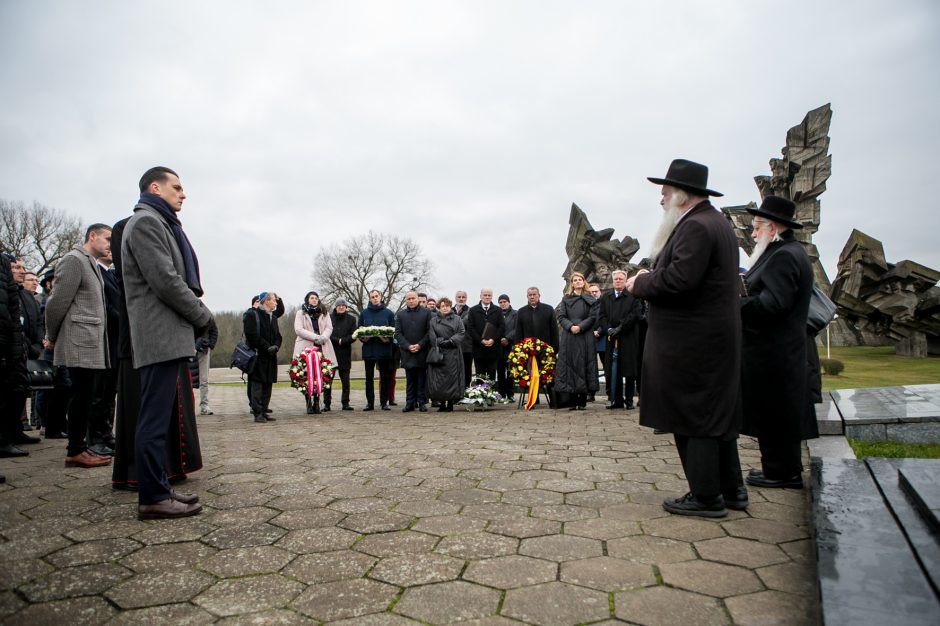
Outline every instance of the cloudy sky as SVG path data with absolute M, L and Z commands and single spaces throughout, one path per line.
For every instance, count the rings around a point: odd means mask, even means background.
M 937 176 L 935 152 L 940 140 L 940 4 L 932 0 L 829 2 L 680 1 L 670 2 L 451 1 L 389 2 L 95 1 L 2 0 L 0 9 L 0 198 L 53 205 L 90 222 L 112 223 L 130 213 L 141 173 L 156 163 L 177 169 L 189 195 L 180 218 L 201 259 L 207 304 L 215 310 L 243 309 L 254 292 L 274 289 L 294 305 L 310 286 L 314 253 L 371 228 L 414 238 L 436 264 L 434 294 L 491 287 L 521 304 L 528 284 L 540 285 L 546 302 L 558 301 L 570 204 L 578 202 L 596 228 L 612 227 L 647 244 L 660 216 L 658 189 L 644 177 L 663 175 L 672 157 L 689 158 L 710 165 L 709 187 L 725 192 L 721 207 L 759 199 L 753 176 L 768 173 L 768 159 L 779 156 L 787 130 L 812 109 L 831 102 L 833 172 L 822 200 L 822 225 L 815 239 L 831 279 L 841 250 L 853 227 L 884 241 L 889 261 L 910 259 L 940 270 L 936 211 L 928 183 Z

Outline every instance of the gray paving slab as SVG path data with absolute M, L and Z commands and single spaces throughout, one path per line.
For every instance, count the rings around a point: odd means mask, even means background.
M 291 624 L 326 623 L 374 625 L 467 623 L 477 625 L 611 623 L 767 623 L 816 624 L 815 571 L 805 493 L 751 489 L 751 509 L 717 521 L 674 517 L 662 510 L 661 500 L 683 494 L 686 488 L 673 441 L 639 426 L 637 411 L 605 411 L 601 399 L 583 412 L 553 411 L 543 406 L 529 413 L 508 405 L 484 412 L 426 413 L 339 411 L 307 417 L 301 396 L 292 389 L 275 388 L 272 404 L 276 422 L 255 425 L 248 412 L 244 387 L 213 385 L 209 394 L 215 415 L 198 417 L 205 467 L 179 488 L 201 495 L 203 515 L 179 521 L 136 521 L 134 494 L 110 491 L 108 469 L 67 469 L 60 466 L 65 442 L 53 440 L 31 446 L 29 458 L 0 460 L 8 482 L 0 487 L 0 622 L 7 623 L 157 623 Z M 739 441 L 744 472 L 757 462 L 756 442 L 745 437 Z M 940 400 L 932 388 L 912 389 L 924 407 Z M 364 406 L 364 393 L 353 391 L 352 406 Z

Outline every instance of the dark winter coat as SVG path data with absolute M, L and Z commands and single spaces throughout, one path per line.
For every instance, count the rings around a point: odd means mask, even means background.
M 649 302 L 648 327 L 642 370 L 640 424 L 680 435 L 732 439 L 740 430 L 740 365 L 741 343 L 739 254 L 735 236 L 727 219 L 708 202 L 703 201 L 688 211 L 676 226 L 659 255 L 653 271 L 636 277 L 632 294 Z
M 255 368 L 248 376 L 248 380 L 267 384 L 277 382 L 277 352 L 269 353 L 269 346 L 281 346 L 282 338 L 278 325 L 278 319 L 260 307 L 256 309 L 249 309 L 244 315 L 244 333 L 248 346 L 258 351 L 258 356 Z
M 444 359 L 442 363 L 428 366 L 428 378 L 429 396 L 432 400 L 447 401 L 457 401 L 463 398 L 464 392 L 464 364 L 460 347 L 465 336 L 465 329 L 460 316 L 452 311 L 445 316 L 438 314 L 432 314 L 429 327 L 429 333 L 430 345 L 440 347 Z
M 740 301 L 743 339 L 742 364 L 742 386 L 745 434 L 780 442 L 792 442 L 818 436 L 814 407 L 808 386 L 806 322 L 813 282 L 812 268 L 806 252 L 790 231 L 784 231 L 781 242 L 772 242 L 744 277 L 747 293 Z
M 517 342 L 527 338 L 535 338 L 546 342 L 557 351 L 559 345 L 558 324 L 554 310 L 550 305 L 540 302 L 535 308 L 528 304 L 517 311 L 516 329 L 515 336 Z
M 382 326 L 395 327 L 395 314 L 383 304 L 375 305 L 370 304 L 360 313 L 358 327 L 373 326 Z M 367 360 L 388 360 L 392 358 L 393 345 L 390 338 L 386 343 L 377 338 L 362 337 L 362 359 Z
M 21 314 L 24 345 L 28 359 L 39 359 L 43 350 L 42 341 L 45 336 L 45 328 L 38 301 L 31 293 L 19 286 L 18 293 Z
M 347 370 L 351 368 L 351 346 L 353 342 L 352 334 L 356 330 L 357 326 L 356 317 L 350 313 L 339 314 L 334 310 L 330 315 L 333 328 L 330 338 L 335 354 L 337 360 L 336 364 L 339 369 L 343 370 Z
M 395 337 L 400 351 L 402 368 L 421 368 L 426 367 L 426 357 L 430 345 L 429 328 L 432 315 L 432 311 L 421 305 L 414 308 L 405 308 L 399 311 L 395 319 Z M 407 347 L 413 344 L 417 344 L 421 347 L 418 352 L 412 353 Z
M 111 249 L 114 274 L 119 288 L 118 297 L 119 328 L 118 355 L 120 359 L 131 359 L 131 343 L 124 288 L 122 278 L 122 242 L 124 230 L 131 217 L 127 217 L 114 224 L 111 235 Z
M 470 307 L 465 304 L 461 307 L 455 304 L 453 308 L 453 312 L 458 315 L 463 323 L 465 330 L 467 325 Z M 465 332 L 460 347 L 462 353 L 472 353 L 472 340 L 468 333 Z
M 121 317 L 121 287 L 113 269 L 100 268 L 104 287 L 105 304 L 106 310 L 108 346 L 110 358 L 110 367 L 116 369 L 118 365 L 118 359 L 120 352 L 119 344 Z
M 505 330 L 502 312 L 498 305 L 494 303 L 490 305 L 488 311 L 484 311 L 483 305 L 479 303 L 469 309 L 465 332 L 471 337 L 473 357 L 477 358 L 497 360 L 500 355 L 500 339 L 505 336 Z M 489 347 L 483 346 L 481 342 L 487 321 L 495 327 L 494 344 Z
M 13 279 L 9 262 L 6 258 L 1 258 L 0 263 L 0 385 L 6 390 L 23 390 L 27 383 L 26 357 L 24 351 L 24 345 L 22 327 L 20 320 L 20 312 L 19 287 Z M 5 419 L 9 416 L 1 416 Z
M 637 355 L 639 347 L 639 324 L 643 315 L 643 307 L 640 301 L 624 289 L 618 298 L 615 291 L 612 289 L 599 298 L 598 328 L 602 337 L 606 337 L 609 348 L 605 356 L 605 373 L 612 372 L 613 354 L 616 349 L 618 355 L 617 362 L 617 376 L 622 377 L 636 378 L 638 364 Z M 608 336 L 609 328 L 616 332 Z
M 510 306 L 506 311 L 503 311 L 504 329 L 504 336 L 507 341 L 507 345 L 501 347 L 500 354 L 501 358 L 505 359 L 518 339 L 516 339 L 517 311 Z
M 564 297 L 555 310 L 556 316 L 561 329 L 554 387 L 556 391 L 572 394 L 577 393 L 592 393 L 598 390 L 597 363 L 593 331 L 597 318 L 597 301 L 589 294 L 577 295 L 573 294 Z M 577 335 L 570 331 L 575 324 L 581 329 Z

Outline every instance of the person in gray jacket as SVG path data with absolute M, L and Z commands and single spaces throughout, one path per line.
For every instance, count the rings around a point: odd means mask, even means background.
M 110 364 L 107 336 L 107 320 L 103 281 L 96 259 L 110 255 L 111 226 L 93 223 L 86 231 L 84 244 L 73 249 L 57 264 L 55 274 L 56 286 L 45 307 L 46 335 L 43 346 L 54 350 L 54 366 L 67 366 L 73 393 L 68 410 L 68 442 L 65 466 L 90 468 L 110 464 L 110 458 L 96 454 L 88 449 L 87 434 L 94 396 L 99 377 Z
M 141 389 L 135 448 L 139 490 L 138 519 L 186 517 L 200 513 L 198 496 L 172 492 L 164 466 L 167 433 L 173 411 L 180 365 L 195 355 L 194 337 L 204 335 L 213 315 L 199 298 L 203 295 L 198 260 L 177 216 L 186 197 L 177 173 L 165 167 L 154 167 L 144 173 L 139 185 L 141 196 L 123 233 L 122 248 L 122 277 L 125 293 L 134 367 L 139 369 Z

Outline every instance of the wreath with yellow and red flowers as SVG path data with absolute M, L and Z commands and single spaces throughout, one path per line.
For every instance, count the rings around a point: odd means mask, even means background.
M 531 375 L 530 364 L 534 356 L 538 365 L 540 384 L 548 384 L 553 382 L 556 364 L 555 349 L 545 342 L 536 338 L 525 338 L 513 346 L 508 356 L 511 374 L 521 388 L 525 389 L 529 387 Z

